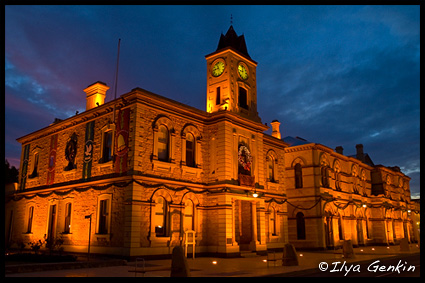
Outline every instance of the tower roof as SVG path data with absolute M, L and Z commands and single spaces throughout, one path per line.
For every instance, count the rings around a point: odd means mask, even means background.
M 235 31 L 232 25 L 231 25 L 228 30 L 226 34 L 226 35 L 221 34 L 217 49 L 216 51 L 218 51 L 225 48 L 230 47 L 232 48 L 251 59 L 251 58 L 248 53 L 245 40 L 243 35 L 238 36 Z

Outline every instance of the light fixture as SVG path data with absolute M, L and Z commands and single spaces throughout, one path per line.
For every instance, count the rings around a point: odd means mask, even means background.
M 365 208 L 368 206 L 365 204 L 363 204 L 362 207 Z
M 256 198 L 260 195 L 254 190 L 254 193 L 251 195 L 255 198 Z

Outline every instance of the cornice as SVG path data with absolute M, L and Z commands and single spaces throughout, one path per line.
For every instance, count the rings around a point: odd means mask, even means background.
M 118 107 L 115 109 L 119 109 L 123 107 L 121 98 L 111 101 L 99 106 L 75 115 L 58 122 L 50 124 L 50 125 L 41 129 L 16 139 L 19 143 L 24 144 L 43 137 L 60 132 L 60 131 L 71 128 L 96 119 L 105 115 L 112 114 L 114 107 L 114 102 Z

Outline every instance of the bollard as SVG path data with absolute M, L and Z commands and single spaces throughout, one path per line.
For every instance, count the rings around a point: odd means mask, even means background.
M 408 240 L 407 238 L 403 238 L 401 239 L 400 240 L 400 251 L 403 252 L 410 252 L 410 249 L 409 245 Z
M 285 244 L 283 252 L 282 262 L 282 266 L 297 266 L 299 265 L 298 260 L 298 258 L 294 245 L 287 243 L 289 244 Z
M 175 246 L 173 249 L 172 255 L 171 272 L 170 277 L 190 277 L 190 270 L 188 265 L 187 260 L 184 254 L 182 246 Z
M 343 245 L 343 257 L 346 258 L 353 258 L 355 257 L 353 247 L 351 240 L 344 240 Z

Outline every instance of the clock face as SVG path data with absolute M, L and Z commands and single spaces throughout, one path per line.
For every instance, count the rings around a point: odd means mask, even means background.
M 240 64 L 238 66 L 238 72 L 241 78 L 245 80 L 248 78 L 248 74 L 247 70 L 244 65 Z
M 219 61 L 215 63 L 212 69 L 212 74 L 214 77 L 218 77 L 219 76 L 224 72 L 225 64 L 223 61 Z

